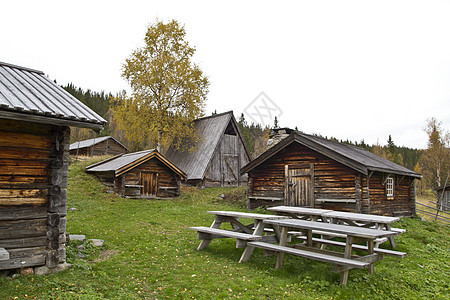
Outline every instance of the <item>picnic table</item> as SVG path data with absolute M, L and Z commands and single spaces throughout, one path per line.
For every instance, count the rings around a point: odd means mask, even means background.
M 201 241 L 197 249 L 197 250 L 201 250 L 207 247 L 213 239 L 222 238 L 236 238 L 236 248 L 242 248 L 246 247 L 248 241 L 261 241 L 275 243 L 280 239 L 275 236 L 280 234 L 276 227 L 272 230 L 272 234 L 268 235 L 264 235 L 264 231 L 267 225 L 262 222 L 265 220 L 276 220 L 289 218 L 286 216 L 252 213 L 229 211 L 207 211 L 207 213 L 216 215 L 210 227 L 190 227 L 191 230 L 197 231 L 197 238 Z M 221 229 L 220 226 L 224 223 L 230 223 L 233 229 Z M 240 218 L 249 219 L 253 219 L 252 223 L 245 225 L 241 222 Z M 246 254 L 251 250 L 247 250 Z
M 268 207 L 267 210 L 275 212 L 277 214 L 281 214 L 290 216 L 291 218 L 309 220 L 316 221 L 320 218 L 321 220 L 324 213 L 332 212 L 332 210 L 325 209 L 321 209 L 305 207 L 283 206 L 276 206 L 274 207 Z
M 315 221 L 320 219 L 325 222 L 348 225 L 358 227 L 364 227 L 382 230 L 392 231 L 396 232 L 396 236 L 406 230 L 395 228 L 391 228 L 391 223 L 398 221 L 401 218 L 397 217 L 384 216 L 369 214 L 364 214 L 347 212 L 310 208 L 302 207 L 280 206 L 266 208 L 277 213 L 290 216 L 294 218 L 303 219 L 307 219 Z M 386 238 L 377 240 L 377 246 L 388 239 L 393 249 L 396 247 L 394 236 L 390 236 Z M 318 231 L 314 233 L 321 233 Z
M 335 264 L 335 272 L 341 272 L 341 284 L 347 284 L 349 270 L 355 268 L 369 268 L 370 273 L 374 273 L 374 268 L 373 263 L 382 259 L 385 254 L 395 256 L 404 257 L 407 253 L 375 248 L 373 243 L 377 238 L 393 236 L 397 232 L 361 227 L 350 226 L 323 222 L 318 222 L 295 219 L 265 219 L 262 223 L 276 227 L 281 228 L 281 231 L 278 245 L 262 241 L 251 241 L 247 243 L 245 254 L 247 249 L 258 247 L 264 249 L 277 252 L 276 268 L 282 268 L 283 254 L 285 253 Z M 291 246 L 287 245 L 289 230 L 301 230 L 306 231 L 306 243 Z M 337 233 L 345 236 L 346 242 L 344 243 L 321 239 L 313 238 L 313 231 L 317 230 L 330 233 Z M 359 256 L 352 255 L 353 245 L 354 239 L 361 239 L 367 242 L 367 246 L 357 245 L 355 249 L 367 251 L 367 255 Z M 344 247 L 343 253 L 315 248 L 314 246 L 322 243 L 326 243 Z M 251 258 L 242 256 L 241 260 L 245 261 Z

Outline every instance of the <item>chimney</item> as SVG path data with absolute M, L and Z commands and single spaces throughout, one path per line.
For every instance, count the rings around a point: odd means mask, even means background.
M 291 132 L 295 131 L 289 128 L 275 128 L 277 129 L 272 129 L 269 135 L 269 139 L 267 142 L 267 147 L 270 148 L 272 147 L 281 141 L 285 138 L 289 136 Z

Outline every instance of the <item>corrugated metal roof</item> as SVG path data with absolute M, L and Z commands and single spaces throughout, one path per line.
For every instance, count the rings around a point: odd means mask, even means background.
M 207 167 L 219 142 L 222 135 L 225 131 L 232 117 L 232 112 L 227 112 L 225 113 L 219 114 L 195 120 L 193 125 L 200 139 L 194 151 L 184 151 L 176 150 L 170 147 L 166 154 L 167 158 L 187 174 L 187 179 L 190 180 L 203 179 Z
M 99 137 L 81 141 L 72 143 L 70 146 L 70 150 L 74 150 L 78 149 L 87 148 L 100 143 L 108 139 L 114 140 L 114 141 L 120 145 L 125 149 L 128 151 L 130 150 L 114 138 L 111 136 L 105 136 L 103 137 Z
M 289 136 L 262 154 L 257 158 L 242 168 L 241 173 L 248 172 L 262 163 L 293 142 L 297 142 L 356 170 L 367 175 L 370 171 L 377 171 L 387 173 L 405 175 L 420 178 L 421 175 L 406 168 L 378 156 L 359 147 L 330 140 L 298 132 L 292 132 Z
M 102 142 L 110 138 L 113 138 L 110 136 L 105 136 L 103 137 L 93 138 L 91 139 L 80 141 L 70 144 L 70 150 L 80 149 L 90 147 L 97 144 Z
M 63 120 L 67 122 L 69 126 L 76 126 L 100 129 L 106 122 L 104 119 L 48 78 L 43 72 L 9 64 L 0 62 L 0 108 L 1 116 L 6 117 L 15 117 L 15 114 L 33 116 L 43 124 L 47 119 L 50 124 L 55 120 Z
M 151 150 L 146 150 L 138 152 L 130 153 L 117 156 L 110 159 L 88 167 L 85 169 L 90 172 L 97 172 L 116 171 L 126 166 L 135 161 L 140 159 L 149 154 L 156 151 L 155 149 L 149 149 Z
M 86 167 L 86 172 L 105 172 L 114 171 L 116 176 L 120 176 L 122 174 L 148 160 L 155 157 L 158 159 L 173 171 L 179 175 L 184 178 L 187 175 L 175 165 L 167 159 L 155 149 L 146 150 L 132 153 L 125 154 L 121 154 L 111 158 L 90 166 Z

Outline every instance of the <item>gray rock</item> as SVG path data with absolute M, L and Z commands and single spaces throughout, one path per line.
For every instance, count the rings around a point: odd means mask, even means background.
M 69 239 L 70 241 L 77 240 L 84 242 L 86 239 L 85 235 L 74 235 L 70 234 L 69 237 Z
M 104 243 L 104 241 L 100 239 L 90 239 L 90 240 L 96 248 L 97 247 L 102 247 Z
M 37 275 L 46 275 L 60 272 L 68 269 L 72 267 L 72 265 L 67 263 L 62 263 L 53 268 L 50 268 L 46 266 L 35 267 L 34 269 L 34 273 Z

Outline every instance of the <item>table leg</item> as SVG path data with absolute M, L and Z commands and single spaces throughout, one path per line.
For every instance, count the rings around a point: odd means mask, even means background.
M 287 243 L 288 227 L 282 226 L 281 232 L 280 245 L 282 246 L 286 246 Z M 284 254 L 285 253 L 279 252 L 277 254 L 276 267 L 274 268 L 278 269 L 282 267 L 282 266 Z
M 395 249 L 396 245 L 395 241 L 394 236 L 389 236 L 388 239 L 393 249 Z M 391 229 L 391 228 L 390 224 L 385 224 L 387 230 L 390 231 Z
M 245 249 L 243 253 L 240 258 L 239 263 L 245 262 L 249 260 L 253 252 L 255 247 L 248 245 L 248 242 Z M 253 233 L 253 235 L 255 235 L 262 236 L 264 232 L 265 224 L 262 220 L 255 220 L 255 229 Z
M 373 239 L 369 239 L 367 243 L 368 245 L 368 254 L 370 255 L 374 253 L 374 241 Z M 372 274 L 374 273 L 374 265 L 372 262 L 369 267 L 369 273 Z
M 213 228 L 219 229 L 222 222 L 222 218 L 221 217 L 216 215 L 215 219 L 210 227 Z M 211 239 L 203 239 L 200 243 L 197 249 L 197 250 L 201 250 L 206 248 L 209 244 L 211 241 Z
M 353 237 L 351 236 L 347 236 L 346 241 L 346 245 L 345 249 L 344 258 L 351 258 L 352 247 Z M 349 270 L 345 270 L 347 271 L 343 271 L 341 275 L 341 279 L 340 283 L 343 285 L 347 284 Z
M 313 243 L 312 236 L 313 238 L 312 230 L 307 230 L 307 246 L 309 247 L 313 247 Z

